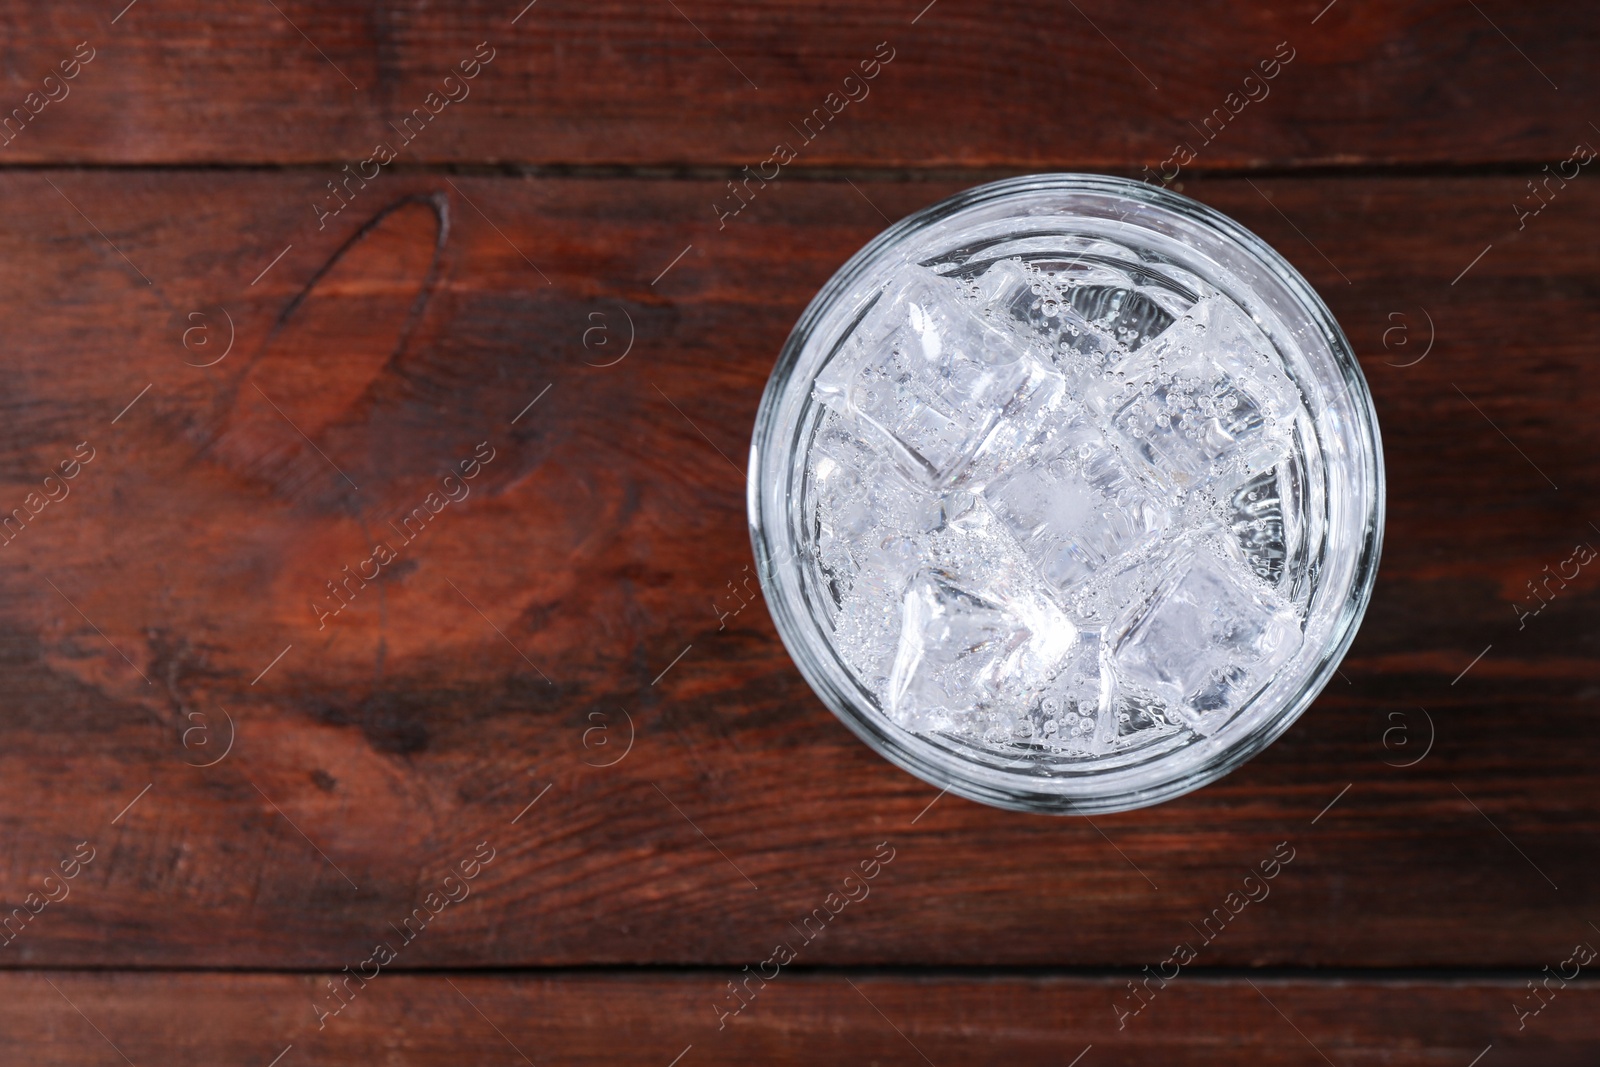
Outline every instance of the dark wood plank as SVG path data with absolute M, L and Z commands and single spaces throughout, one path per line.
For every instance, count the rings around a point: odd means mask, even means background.
M 1521 981 L 1476 979 L 1312 982 L 1264 978 L 1215 980 L 1182 976 L 1152 994 L 1141 1014 L 1120 1019 L 1113 1005 L 1131 997 L 1122 980 L 999 977 L 984 979 L 817 975 L 781 972 L 765 986 L 752 979 L 746 1008 L 717 1027 L 731 972 L 660 975 L 577 974 L 557 977 L 379 974 L 363 987 L 351 980 L 344 1010 L 322 1018 L 314 1003 L 335 1003 L 324 975 L 196 973 L 105 974 L 21 972 L 0 977 L 8 1009 L 0 1028 L 16 1061 L 48 1067 L 97 1063 L 163 1064 L 290 1063 L 522 1064 L 527 1063 L 666 1065 L 859 1063 L 1110 1067 L 1154 1063 L 1201 1067 L 1239 1064 L 1464 1067 L 1493 1046 L 1484 1061 L 1514 1067 L 1588 1065 L 1600 1054 L 1600 992 L 1591 981 L 1551 986 L 1541 1011 L 1520 1021 L 1512 1005 L 1536 1002 Z
M 1599 195 L 1580 180 L 1518 232 L 1513 178 L 1202 181 L 1187 187 L 1278 244 L 1326 294 L 1364 356 L 1384 423 L 1391 489 L 1387 547 L 1377 597 L 1340 682 L 1271 750 L 1215 787 L 1153 809 L 1087 822 L 1001 813 L 945 796 L 894 769 L 856 742 L 810 695 L 756 604 L 719 631 L 712 602 L 749 564 L 741 465 L 759 393 L 789 325 L 828 274 L 884 222 L 953 190 L 927 182 L 779 185 L 721 231 L 706 220 L 717 182 L 385 176 L 320 233 L 305 219 L 319 176 L 195 172 L 0 177 L 13 222 L 0 236 L 9 374 L 0 429 L 0 491 L 19 508 L 81 441 L 95 454 L 0 553 L 0 884 L 12 909 L 84 841 L 96 858 L 10 942 L 6 965 L 338 967 L 360 960 L 484 841 L 495 855 L 460 902 L 405 950 L 405 967 L 759 961 L 886 841 L 895 859 L 806 954 L 805 963 L 1159 964 L 1283 841 L 1296 852 L 1271 891 L 1204 947 L 1198 965 L 1511 966 L 1537 971 L 1585 936 L 1597 887 L 1596 584 L 1587 569 L 1520 631 L 1512 604 L 1577 541 L 1594 540 L 1595 422 Z M 410 544 L 393 528 L 484 441 L 494 456 Z M 334 617 L 312 607 L 382 539 L 398 555 Z
M 212 5 L 140 3 L 118 16 L 120 4 L 14 5 L 3 15 L 9 77 L 4 107 L 36 110 L 0 157 L 11 162 L 319 164 L 319 174 L 368 159 L 378 141 L 394 143 L 399 163 L 704 164 L 759 167 L 780 141 L 795 141 L 796 165 L 976 166 L 1037 169 L 1157 166 L 1187 144 L 1207 168 L 1363 163 L 1470 163 L 1565 159 L 1576 141 L 1590 139 L 1597 23 L 1594 7 L 1571 0 L 1524 10 L 1503 0 L 1474 5 L 1417 0 L 1379 6 L 1309 0 L 1253 8 L 1223 1 L 1129 5 L 939 1 L 866 6 L 842 2 L 664 3 L 497 0 L 445 5 L 252 3 Z M 492 61 L 468 84 L 444 82 L 481 44 Z M 394 127 L 424 106 L 439 112 L 408 145 Z M 814 108 L 839 112 L 812 141 L 795 131 Z M 94 58 L 68 83 L 58 77 L 81 41 Z M 870 83 L 844 81 L 876 55 L 894 57 Z M 1274 79 L 1246 81 L 1265 62 Z

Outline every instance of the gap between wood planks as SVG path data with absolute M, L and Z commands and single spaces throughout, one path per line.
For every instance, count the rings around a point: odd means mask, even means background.
M 1374 985 L 1456 984 L 1463 983 L 1524 985 L 1532 964 L 1497 968 L 1465 967 L 1262 967 L 1222 966 L 1185 968 L 1183 976 L 1197 983 L 1242 983 L 1247 980 L 1316 984 L 1341 982 Z M 797 965 L 784 968 L 784 973 L 820 979 L 893 979 L 911 981 L 1064 981 L 1116 983 L 1145 973 L 1135 964 L 1102 967 L 1043 965 Z M 742 963 L 731 959 L 724 962 L 613 964 L 608 963 L 516 966 L 472 965 L 386 968 L 384 973 L 405 974 L 416 978 L 478 976 L 506 979 L 547 979 L 651 975 L 688 980 L 720 977 Z M 27 966 L 0 968 L 0 974 L 257 975 L 315 976 L 334 972 L 326 968 L 254 966 L 222 967 L 174 965 L 56 965 L 31 963 Z M 1600 975 L 1581 974 L 1567 983 L 1571 987 L 1600 989 Z
M 743 176 L 747 163 L 535 164 L 458 162 L 390 163 L 385 173 L 416 176 L 489 177 L 589 180 L 614 179 L 649 181 L 723 181 Z M 783 180 L 801 182 L 879 181 L 941 183 L 963 181 L 977 183 L 1030 174 L 1081 170 L 1137 178 L 1144 163 L 1086 159 L 1004 163 L 968 166 L 930 165 L 875 166 L 870 164 L 794 165 L 784 168 Z M 1186 167 L 1181 181 L 1243 178 L 1348 179 L 1370 177 L 1421 178 L 1524 177 L 1549 162 L 1532 158 L 1481 163 L 1340 163 L 1316 160 L 1256 167 Z M 343 167 L 349 160 L 327 159 L 285 163 L 196 161 L 192 162 L 160 162 L 0 161 L 0 173 L 121 173 L 135 172 L 300 174 L 319 177 Z

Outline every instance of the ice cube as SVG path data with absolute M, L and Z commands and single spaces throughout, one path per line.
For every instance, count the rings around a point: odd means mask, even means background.
M 811 477 L 819 521 L 819 540 L 838 538 L 858 542 L 872 530 L 879 527 L 900 532 L 930 532 L 942 523 L 940 494 L 905 477 L 886 456 L 861 437 L 835 413 L 829 412 L 822 421 L 810 453 Z
M 1125 689 L 1118 694 L 1113 713 L 1115 737 L 1124 747 L 1142 742 L 1155 736 L 1172 731 L 1182 720 L 1172 714 L 1162 702 L 1147 694 Z
M 1087 403 L 1125 438 L 1130 450 L 1161 482 L 1180 490 L 1203 481 L 1226 464 L 1256 472 L 1271 465 L 1285 451 L 1286 420 L 1300 402 L 1296 388 L 1275 364 L 1273 344 L 1245 314 L 1223 297 L 1211 297 L 1198 303 L 1151 342 L 1113 368 L 1104 380 L 1088 390 Z
M 1030 368 L 1028 380 L 1005 409 L 1004 416 L 981 442 L 962 479 L 980 485 L 997 471 L 1025 461 L 1029 455 L 1049 439 L 1056 427 L 1070 417 L 1075 403 L 1067 396 L 1067 383 L 1061 374 L 1037 364 Z
M 993 264 L 976 280 L 977 299 L 1049 355 L 1056 371 L 1075 381 L 1101 375 L 1106 365 L 1124 354 L 1111 333 L 1092 323 L 1072 303 L 1070 286 L 1047 272 L 1007 259 Z
M 1152 599 L 1163 575 L 1162 561 L 1166 559 L 1164 540 L 1158 540 L 1106 562 L 1085 581 L 1064 596 L 1064 605 L 1073 619 L 1084 625 L 1110 627 L 1133 610 L 1132 605 L 1147 603 Z
M 978 297 L 1008 308 L 1012 315 L 1070 342 L 1069 348 L 1085 354 L 1132 351 L 1158 335 L 1195 302 L 1195 298 L 1166 285 L 1146 285 L 1148 266 L 1129 257 L 1127 251 L 1107 242 L 1067 240 L 1075 253 L 1067 256 L 1032 257 L 1024 264 L 1015 259 L 1000 260 L 987 270 L 978 287 Z M 1172 271 L 1180 287 L 1199 283 L 1197 278 L 1168 264 L 1162 274 Z
M 864 536 L 874 521 L 873 499 L 874 472 L 878 462 L 868 447 L 844 428 L 837 415 L 830 412 L 816 436 L 810 458 L 812 488 L 820 527 L 819 538 L 823 544 L 838 540 L 848 543 Z
M 821 586 L 838 641 L 863 680 L 887 674 L 887 661 L 894 649 L 899 601 L 926 550 L 925 535 L 944 523 L 941 497 L 905 478 L 881 452 L 833 411 L 824 415 L 809 452 L 808 488 Z
M 814 518 L 815 550 L 825 590 L 834 609 L 843 607 L 847 595 L 856 583 L 867 547 L 886 536 L 880 529 L 887 516 L 879 498 L 878 468 L 882 461 L 831 412 L 826 415 L 812 446 L 807 489 Z
M 1065 752 L 1084 753 L 1104 751 L 1116 738 L 1112 675 L 1102 662 L 1102 645 L 1100 634 L 1093 630 L 1080 630 L 1076 641 L 1042 698 L 1027 731 L 1029 739 L 1048 749 Z
M 996 571 L 986 580 L 1004 587 L 1008 575 L 1025 575 L 1029 565 L 974 494 L 958 486 L 939 492 L 912 482 L 872 445 L 857 437 L 855 428 L 831 411 L 824 415 L 810 450 L 809 490 L 824 604 L 833 622 L 837 647 L 863 683 L 881 696 L 887 690 L 890 665 L 898 645 L 904 594 L 915 574 L 930 562 L 952 573 L 970 573 L 987 566 Z
M 887 690 L 890 672 L 900 639 L 900 620 L 905 592 L 922 567 L 926 546 L 922 539 L 892 535 L 856 546 L 846 574 L 835 584 L 840 609 L 834 617 L 836 647 L 864 686 L 880 696 Z
M 861 598 L 898 602 L 905 589 L 920 567 L 920 562 L 927 549 L 923 539 L 911 536 L 891 535 L 883 539 L 870 542 L 862 547 L 854 592 Z
M 1146 292 L 1130 285 L 1102 284 L 1096 284 L 1086 279 L 1070 285 L 1064 291 L 1067 299 L 1078 314 L 1125 351 L 1134 351 L 1170 327 L 1175 317 L 1152 292 Z
M 903 599 L 898 643 L 885 700 L 886 712 L 902 726 L 920 731 L 973 729 L 991 721 L 993 708 L 1011 703 L 1021 706 L 1047 682 L 1077 638 L 1076 628 L 1049 599 L 1031 591 L 995 587 L 976 589 L 945 572 L 928 567 L 914 578 Z
M 1152 600 L 1129 614 L 1114 639 L 1111 660 L 1119 678 L 1148 691 L 1169 705 L 1178 718 L 1203 736 L 1217 728 L 1269 680 L 1272 672 L 1298 650 L 1302 635 L 1297 614 L 1264 585 L 1202 543 L 1189 554 L 1179 556 Z
M 1075 416 L 1054 427 L 1049 439 L 1037 452 L 995 474 L 984 486 L 984 499 L 1001 523 L 1022 548 L 1047 583 L 1065 595 L 1080 585 L 1110 560 L 1151 542 L 1170 522 L 1170 516 L 1143 485 L 1129 473 L 1095 427 L 1085 419 Z
M 817 399 L 863 424 L 879 437 L 898 465 L 911 477 L 930 487 L 945 487 L 955 480 L 1023 387 L 1035 381 L 1038 362 L 1015 333 L 992 324 L 968 305 L 957 282 L 910 265 L 891 283 L 843 347 L 816 380 Z
M 1277 467 L 1249 478 L 1229 494 L 1226 507 L 1229 536 L 1227 543 L 1230 554 L 1269 585 L 1277 586 L 1283 577 L 1288 549 L 1288 540 L 1285 525 L 1285 504 L 1280 484 L 1283 472 Z

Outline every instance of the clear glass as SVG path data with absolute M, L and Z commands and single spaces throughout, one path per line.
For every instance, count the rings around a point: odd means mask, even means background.
M 813 299 L 788 338 L 763 396 L 753 437 L 747 491 L 754 552 L 769 609 L 792 657 L 819 697 L 849 728 L 887 759 L 935 786 L 992 806 L 1043 813 L 1090 814 L 1136 808 L 1170 799 L 1218 779 L 1269 745 L 1306 709 L 1334 673 L 1358 626 L 1372 591 L 1381 545 L 1384 493 L 1380 438 L 1369 391 L 1350 346 L 1325 305 L 1301 276 L 1263 241 L 1217 211 L 1161 188 L 1108 176 L 1059 174 L 1010 179 L 973 188 L 909 217 L 880 234 L 840 269 Z M 1074 753 L 1029 737 L 966 737 L 955 731 L 914 731 L 895 722 L 838 650 L 820 568 L 816 526 L 808 509 L 809 453 L 828 411 L 813 392 L 819 373 L 836 357 L 895 275 L 913 263 L 947 277 L 966 278 L 1007 256 L 1025 264 L 1082 264 L 1109 251 L 1112 271 L 1149 298 L 1142 306 L 1171 305 L 1176 315 L 1200 293 L 1219 294 L 1246 313 L 1267 339 L 1305 407 L 1294 430 L 1301 457 L 1293 478 L 1307 533 L 1292 549 L 1297 601 L 1303 608 L 1303 636 L 1296 652 L 1223 722 L 1202 734 L 1173 728 L 1106 750 Z M 1106 322 L 1133 305 L 1111 293 Z

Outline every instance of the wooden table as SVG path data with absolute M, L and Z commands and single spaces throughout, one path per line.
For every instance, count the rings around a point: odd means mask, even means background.
M 6 6 L 3 449 L 0 888 L 6 910 L 0 1053 L 5 1064 L 982 1064 L 1594 1064 L 1600 1057 L 1600 990 L 1583 946 L 1600 946 L 1600 579 L 1576 546 L 1599 545 L 1600 176 L 1578 160 L 1600 142 L 1593 5 L 1421 0 L 1187 4 L 614 0 L 394 4 L 109 2 Z M 888 222 L 990 177 L 1047 170 L 1157 173 L 1265 236 L 1323 293 L 1360 354 L 1383 425 L 1390 519 L 1375 600 L 1339 677 L 1283 739 L 1222 782 L 1160 807 L 1093 820 L 1020 816 L 941 796 L 864 748 L 812 697 L 757 603 L 718 623 L 752 573 L 742 475 L 757 399 L 788 329 L 827 276 Z M 1233 909 L 1245 875 L 1286 854 L 1267 898 Z M 866 897 L 834 904 L 863 863 L 874 871 Z

